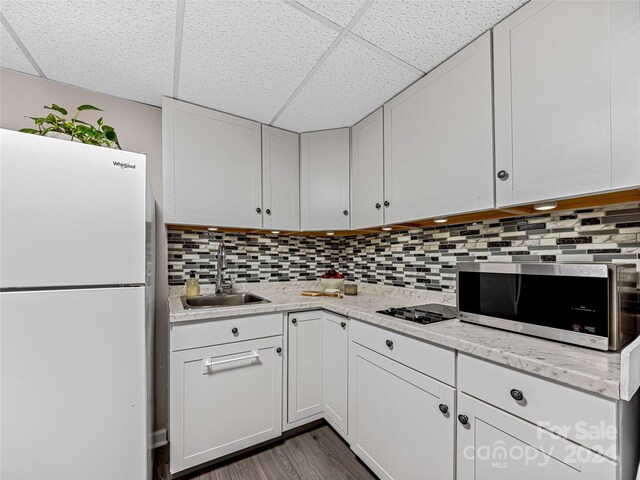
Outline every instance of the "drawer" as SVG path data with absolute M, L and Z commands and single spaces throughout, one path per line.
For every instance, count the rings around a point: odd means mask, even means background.
M 372 325 L 358 321 L 352 321 L 350 325 L 350 340 L 376 352 L 451 386 L 455 386 L 455 352 L 438 346 Z
M 283 314 L 277 313 L 257 316 L 236 317 L 224 319 L 216 319 L 201 321 L 196 323 L 172 324 L 171 329 L 171 351 L 175 351 L 187 349 L 235 342 L 280 335 L 283 333 Z
M 458 360 L 458 390 L 531 422 L 594 450 L 600 452 L 613 459 L 617 458 L 616 444 L 617 436 L 617 402 L 571 388 L 532 375 L 459 353 Z M 514 400 L 511 390 L 518 390 L 523 396 L 521 401 Z

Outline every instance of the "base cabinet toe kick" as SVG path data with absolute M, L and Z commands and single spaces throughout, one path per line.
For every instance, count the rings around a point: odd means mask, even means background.
M 170 473 L 184 473 L 281 436 L 283 432 L 324 418 L 368 467 L 381 479 L 408 480 L 426 478 L 469 480 L 521 479 L 526 480 L 636 480 L 640 458 L 640 394 L 628 402 L 613 400 L 357 320 L 319 310 L 178 323 L 171 326 L 170 395 Z

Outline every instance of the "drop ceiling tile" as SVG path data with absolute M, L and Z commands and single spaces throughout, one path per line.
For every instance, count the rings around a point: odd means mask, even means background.
M 354 26 L 351 31 L 416 67 L 426 72 L 430 70 L 524 4 L 527 0 L 419 1 L 395 0 L 393 1 L 375 1 Z
M 298 0 L 298 3 L 310 9 L 337 24 L 343 27 L 346 26 L 364 3 L 364 0 Z
M 318 69 L 274 124 L 279 127 L 301 131 L 308 131 L 351 126 L 418 78 L 416 73 L 377 53 L 354 40 L 345 38 Z
M 174 0 L 67 0 L 63 2 L 54 0 L 2 0 L 2 10 L 7 19 L 47 77 L 54 80 L 154 105 L 160 105 L 163 94 L 170 95 L 172 91 L 174 55 L 176 4 Z
M 6 68 L 30 74 L 37 75 L 37 72 L 15 42 L 14 40 L 4 26 L 0 26 L 0 66 Z
M 337 36 L 337 32 L 282 2 L 262 1 L 226 1 L 200 2 L 189 0 L 185 8 L 184 33 L 178 95 L 180 99 L 263 122 L 269 123 Z

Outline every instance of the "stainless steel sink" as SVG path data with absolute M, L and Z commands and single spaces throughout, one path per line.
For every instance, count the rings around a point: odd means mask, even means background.
M 238 293 L 234 294 L 204 295 L 196 297 L 188 298 L 184 296 L 181 297 L 182 304 L 185 309 L 214 308 L 219 307 L 239 306 L 243 305 L 265 303 L 270 303 L 270 301 L 251 293 Z

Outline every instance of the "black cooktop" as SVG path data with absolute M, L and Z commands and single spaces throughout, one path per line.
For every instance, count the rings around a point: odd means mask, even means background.
M 452 319 L 457 317 L 457 309 L 451 306 L 439 304 L 427 304 L 422 305 L 407 307 L 391 308 L 375 312 L 422 324 L 429 324 L 444 320 Z

